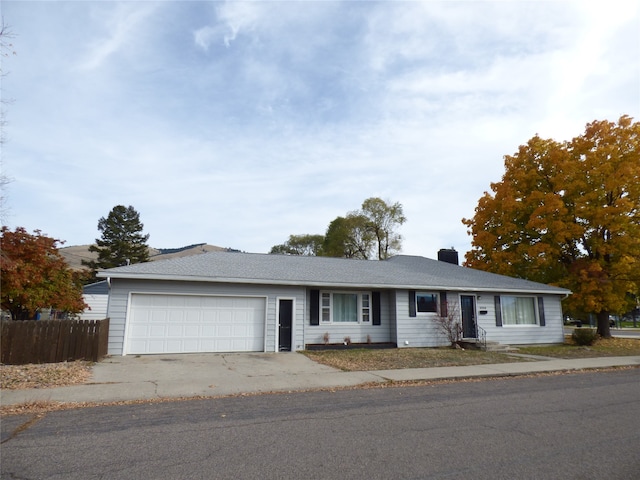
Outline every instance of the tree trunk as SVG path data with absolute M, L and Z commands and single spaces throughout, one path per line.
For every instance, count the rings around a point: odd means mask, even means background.
M 597 334 L 604 338 L 611 338 L 610 328 L 609 321 L 609 311 L 602 311 L 597 314 Z
M 20 306 L 12 308 L 7 309 L 11 315 L 11 320 L 30 320 L 34 318 L 34 314 L 33 314 L 26 309 Z

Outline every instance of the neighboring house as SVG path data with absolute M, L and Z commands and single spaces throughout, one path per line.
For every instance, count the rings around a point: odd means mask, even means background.
M 563 329 L 561 302 L 570 292 L 561 288 L 461 267 L 455 264 L 414 256 L 398 256 L 382 261 L 373 261 L 320 257 L 213 252 L 196 256 L 119 267 L 99 272 L 98 277 L 108 279 L 110 286 L 108 313 L 110 320 L 109 353 L 119 355 L 132 354 L 206 352 L 269 352 L 302 350 L 311 344 L 340 343 L 347 337 L 353 342 L 391 343 L 401 347 L 429 347 L 447 345 L 446 336 L 439 330 L 436 319 L 446 308 L 461 311 L 464 337 L 474 339 L 486 333 L 486 340 L 509 344 L 562 343 Z
M 97 282 L 83 286 L 83 300 L 89 306 L 80 315 L 80 319 L 85 320 L 101 320 L 107 318 L 107 310 L 109 294 L 109 289 L 107 280 Z

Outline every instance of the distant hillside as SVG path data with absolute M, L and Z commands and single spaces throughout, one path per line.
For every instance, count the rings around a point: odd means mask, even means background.
M 202 246 L 207 244 L 193 244 L 191 245 L 185 246 L 180 248 L 158 249 L 159 253 L 163 255 L 166 254 L 178 253 L 198 247 Z
M 149 248 L 150 261 L 162 260 L 172 258 L 190 256 L 215 251 L 231 251 L 231 249 L 215 246 L 203 243 L 204 244 L 195 244 L 179 248 L 161 249 Z M 59 251 L 70 267 L 75 270 L 85 268 L 82 264 L 82 260 L 90 261 L 97 259 L 97 253 L 89 251 L 90 245 L 79 245 L 60 248 Z

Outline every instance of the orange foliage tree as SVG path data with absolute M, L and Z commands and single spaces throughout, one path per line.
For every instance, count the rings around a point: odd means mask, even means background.
M 51 308 L 73 314 L 83 311 L 86 306 L 82 297 L 81 279 L 69 268 L 57 248 L 58 240 L 46 236 L 37 230 L 30 234 L 20 226 L 13 232 L 3 225 L 2 230 L 0 264 L 1 268 L 0 291 L 2 309 L 10 313 L 13 319 L 18 320 L 33 319 L 40 308 Z
M 634 307 L 629 303 L 640 294 L 640 123 L 624 115 L 617 122 L 595 121 L 587 125 L 584 133 L 570 141 L 560 142 L 533 137 L 512 156 L 505 156 L 505 172 L 500 182 L 490 184 L 492 193 L 487 192 L 480 198 L 473 219 L 462 219 L 472 237 L 472 249 L 466 255 L 466 266 L 569 288 L 574 293 L 565 302 L 566 311 L 574 315 L 597 314 L 598 334 L 609 338 L 609 315 L 625 313 Z

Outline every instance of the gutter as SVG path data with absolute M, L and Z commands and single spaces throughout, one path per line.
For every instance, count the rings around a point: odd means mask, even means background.
M 568 290 L 557 287 L 549 287 L 557 290 L 488 287 L 454 286 L 417 284 L 375 284 L 340 282 L 300 281 L 292 281 L 268 279 L 240 278 L 219 278 L 179 275 L 144 274 L 146 275 L 120 273 L 115 276 L 98 273 L 97 277 L 108 279 L 110 286 L 112 278 L 126 280 L 178 281 L 214 283 L 225 283 L 255 285 L 271 285 L 305 287 L 345 288 L 405 290 L 426 290 L 483 293 L 489 292 L 563 295 L 567 297 L 572 293 Z

